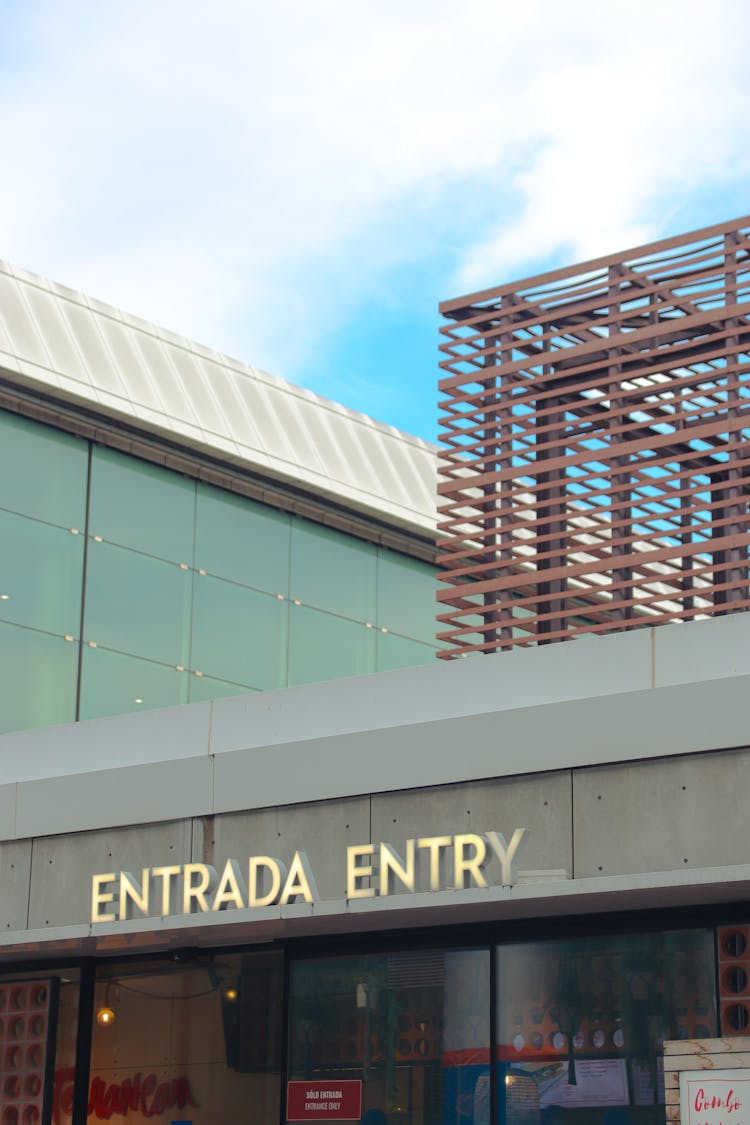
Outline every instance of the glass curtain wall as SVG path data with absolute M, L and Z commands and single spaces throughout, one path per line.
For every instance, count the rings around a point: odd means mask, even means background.
M 78 667 L 77 638 L 80 632 L 82 581 L 85 540 L 88 455 L 86 444 L 14 416 L 0 413 L 0 666 L 1 684 L 0 729 L 7 730 L 72 721 L 76 716 L 76 694 Z
M 424 663 L 435 657 L 435 567 L 125 455 L 0 411 L 0 533 L 4 545 L 0 565 L 0 732 Z

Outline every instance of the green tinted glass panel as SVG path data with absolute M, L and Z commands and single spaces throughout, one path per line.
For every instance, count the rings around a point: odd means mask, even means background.
M 247 694 L 255 690 L 249 687 L 205 676 L 190 675 L 188 693 L 190 702 L 205 701 L 241 694 Z
M 97 648 L 92 649 L 84 645 L 82 665 L 80 719 L 100 717 L 146 709 L 177 705 L 188 701 L 188 672 L 178 672 L 173 668 Z
M 78 645 L 28 629 L 0 623 L 0 731 L 4 732 L 69 722 L 75 720 L 76 688 L 78 665 Z
M 63 526 L 84 529 L 88 448 L 86 442 L 6 412 L 0 412 L 0 507 L 48 521 Z
M 80 631 L 80 608 L 82 584 L 84 536 L 31 519 L 0 511 L 0 618 L 56 633 L 78 635 Z
M 377 660 L 377 671 L 390 670 L 429 663 L 436 659 L 436 649 L 409 638 L 404 638 L 390 633 L 384 634 L 376 632 Z
M 182 569 L 176 564 L 154 559 L 120 547 L 90 541 L 88 556 L 84 632 L 85 641 L 94 641 L 103 646 L 169 664 L 187 665 L 189 648 L 189 624 L 192 572 Z
M 286 657 L 288 604 L 271 595 L 257 592 L 217 578 L 195 575 L 191 667 L 213 676 L 259 688 L 282 687 L 286 682 Z
M 375 641 L 374 631 L 358 623 L 349 621 L 313 609 L 292 606 L 290 611 L 289 684 L 321 681 L 374 671 Z
M 289 580 L 290 516 L 242 498 L 199 483 L 197 496 L 195 566 L 212 574 L 273 593 L 288 594 Z
M 192 564 L 195 496 L 195 483 L 175 472 L 168 471 L 108 449 L 94 447 L 92 465 L 89 530 L 92 535 L 159 557 Z
M 434 643 L 436 631 L 436 575 L 434 566 L 381 548 L 378 558 L 378 596 L 377 623 L 393 631 L 425 642 Z
M 295 520 L 292 525 L 292 549 L 291 596 L 307 605 L 327 610 L 364 622 L 373 622 L 375 613 L 376 563 L 376 547 L 323 527 L 301 520 Z

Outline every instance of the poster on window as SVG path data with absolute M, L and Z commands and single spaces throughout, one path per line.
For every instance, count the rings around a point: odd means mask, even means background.
M 679 1075 L 681 1119 L 681 1125 L 750 1125 L 750 1069 L 682 1071 Z
M 555 1105 L 565 1108 L 608 1107 L 628 1105 L 630 1101 L 625 1059 L 584 1059 L 575 1061 L 575 1082 L 570 1082 L 569 1065 L 567 1061 L 557 1061 L 545 1064 L 526 1065 L 513 1069 L 532 1074 L 538 1085 L 540 1108 L 545 1109 Z

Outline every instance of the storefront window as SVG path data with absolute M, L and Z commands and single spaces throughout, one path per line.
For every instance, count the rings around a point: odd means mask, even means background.
M 505 945 L 498 948 L 498 1121 L 511 1125 L 539 1125 L 586 1122 L 595 1125 L 659 1125 L 664 1121 L 664 1091 L 662 1046 L 665 1039 L 706 1038 L 717 1035 L 712 936 L 708 930 Z
M 245 1125 L 250 1121 L 259 1125 L 276 1125 L 279 1118 L 279 1085 L 283 976 L 281 955 L 264 953 L 228 955 L 199 954 L 186 963 L 152 962 L 123 967 L 105 966 L 97 975 L 92 1043 L 88 1122 L 126 1119 L 130 1125 L 191 1121 L 192 1125 Z
M 307 1113 L 305 1103 L 341 1094 L 341 1100 L 361 1099 L 361 1120 L 368 1125 L 399 1123 L 406 1125 L 438 1125 L 451 1122 L 472 1125 L 489 1122 L 489 952 L 485 950 L 440 950 L 353 956 L 302 961 L 292 965 L 290 1003 L 288 1121 L 298 1120 Z

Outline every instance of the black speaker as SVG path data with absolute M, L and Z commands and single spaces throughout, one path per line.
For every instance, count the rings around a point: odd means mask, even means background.
M 265 956 L 256 954 L 243 959 L 238 978 L 234 981 L 223 981 L 220 986 L 227 1067 L 242 1073 L 260 1073 L 278 1071 L 281 1067 L 283 986 L 283 973 L 278 955 Z

